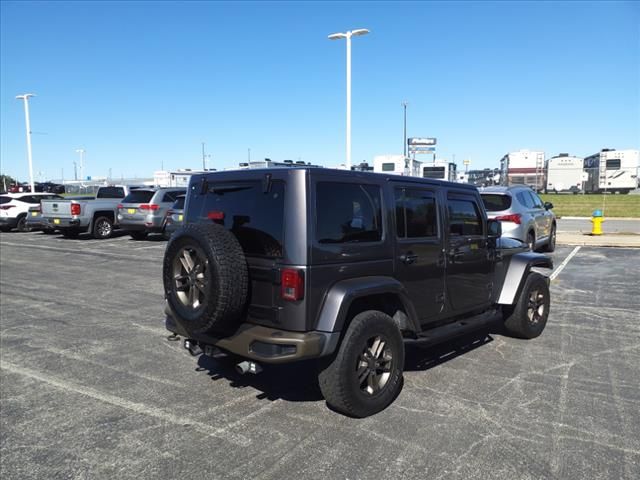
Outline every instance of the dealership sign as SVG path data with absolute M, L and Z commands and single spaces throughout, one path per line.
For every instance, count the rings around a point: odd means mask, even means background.
M 431 146 L 436 145 L 436 138 L 429 138 L 411 137 L 413 138 L 408 138 L 407 142 L 409 146 Z

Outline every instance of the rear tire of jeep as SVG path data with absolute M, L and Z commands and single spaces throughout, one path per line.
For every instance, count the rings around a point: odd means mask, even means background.
M 113 223 L 108 217 L 102 216 L 95 219 L 93 223 L 92 236 L 96 239 L 105 239 L 110 238 L 113 232 Z
M 239 318 L 243 314 L 248 297 L 248 273 L 246 260 L 240 244 L 233 234 L 220 225 L 187 224 L 172 235 L 166 248 L 163 264 L 163 279 L 166 299 L 177 321 L 191 333 L 201 333 L 209 331 L 227 332 L 231 327 L 237 327 Z
M 140 241 L 138 240 L 143 240 L 147 238 L 147 232 L 143 231 L 130 231 L 129 234 L 133 240 Z
M 550 296 L 548 284 L 546 278 L 538 273 L 530 273 L 526 279 L 518 301 L 514 307 L 506 308 L 503 312 L 505 319 L 504 324 L 505 328 L 510 335 L 518 338 L 529 339 L 536 338 L 543 332 L 548 318 L 550 306 Z
M 347 329 L 337 353 L 327 359 L 321 361 L 318 378 L 320 388 L 328 404 L 337 411 L 359 418 L 366 417 L 380 412 L 393 402 L 402 388 L 404 359 L 404 345 L 401 333 L 391 317 L 379 311 L 365 311 L 355 316 Z

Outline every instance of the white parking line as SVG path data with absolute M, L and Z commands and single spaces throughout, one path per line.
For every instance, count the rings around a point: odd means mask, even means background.
M 576 246 L 574 249 L 561 264 L 557 267 L 555 271 L 553 271 L 549 278 L 552 281 L 557 277 L 566 266 L 569 262 L 577 253 L 580 250 L 581 246 Z

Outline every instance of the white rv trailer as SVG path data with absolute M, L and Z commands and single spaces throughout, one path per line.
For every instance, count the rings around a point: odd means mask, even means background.
M 408 162 L 409 169 L 408 176 L 418 177 L 421 176 L 421 168 L 422 162 L 399 155 L 379 155 L 374 157 L 374 162 L 373 171 L 377 173 L 382 173 L 400 175 L 406 175 L 405 170 L 406 162 Z
M 445 180 L 455 182 L 456 180 L 456 164 L 443 159 L 436 159 L 431 162 L 423 162 L 421 166 L 421 177 Z
M 597 153 L 589 156 L 584 159 L 584 168 L 587 174 L 587 180 L 585 186 L 585 192 L 590 193 L 600 193 L 604 192 L 621 193 L 628 193 L 632 190 L 638 188 L 638 173 L 640 166 L 640 154 L 639 150 L 624 150 L 604 149 Z
M 546 191 L 555 193 L 566 192 L 577 193 L 583 190 L 583 167 L 584 159 L 579 157 L 571 156 L 565 153 L 562 153 L 549 159 L 547 165 L 547 170 Z
M 520 150 L 515 152 L 511 152 L 505 155 L 501 160 L 501 169 L 502 173 L 501 178 L 503 184 L 507 186 L 523 184 L 529 186 L 537 191 L 541 191 L 545 186 L 544 178 L 545 174 L 544 169 L 545 152 L 540 151 Z

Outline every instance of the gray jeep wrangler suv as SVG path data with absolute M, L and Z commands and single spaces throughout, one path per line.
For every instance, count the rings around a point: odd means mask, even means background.
M 527 251 L 525 243 L 500 238 L 500 222 L 488 220 L 479 193 L 474 186 L 418 178 L 318 168 L 295 167 L 206 173 L 192 176 L 188 190 L 183 226 L 170 238 L 163 262 L 167 330 L 185 338 L 185 345 L 194 355 L 222 350 L 242 357 L 238 371 L 258 373 L 263 363 L 275 364 L 317 358 L 319 386 L 329 406 L 356 418 L 372 415 L 387 407 L 401 390 L 405 342 L 438 342 L 493 322 L 502 313 L 507 332 L 522 338 L 535 338 L 544 330 L 550 307 L 548 279 L 531 267 L 553 268 L 549 257 Z

